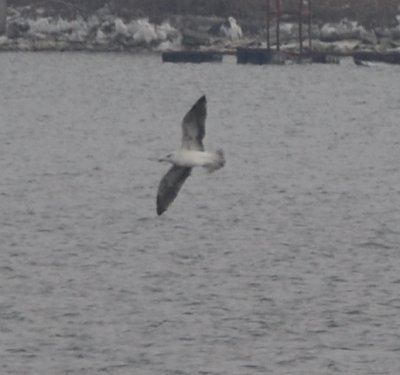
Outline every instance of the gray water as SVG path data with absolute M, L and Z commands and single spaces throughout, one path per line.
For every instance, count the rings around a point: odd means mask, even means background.
M 400 115 L 399 66 L 359 67 L 346 60 L 340 65 L 238 66 L 229 58 L 222 64 L 186 65 L 161 64 L 159 57 L 105 54 L 42 54 L 0 53 L 1 102 L 0 107 L 0 371 L 1 375 L 116 374 L 242 375 L 253 374 L 400 374 Z M 169 166 L 151 161 L 179 147 L 181 118 L 202 93 L 208 94 L 207 149 L 224 148 L 227 167 L 210 175 L 196 169 L 169 210 L 159 218 L 154 211 L 157 184 Z

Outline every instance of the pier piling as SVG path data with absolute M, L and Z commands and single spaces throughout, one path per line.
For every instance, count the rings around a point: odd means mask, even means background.
M 296 61 L 303 61 L 306 49 L 303 42 L 306 32 L 303 28 L 303 21 L 307 20 L 308 26 L 308 50 L 306 55 L 309 56 L 312 54 L 311 47 L 311 24 L 312 20 L 311 9 L 311 0 L 297 0 L 298 2 L 297 9 L 290 8 L 288 9 L 283 6 L 284 3 L 279 0 L 275 0 L 274 5 L 274 9 L 271 9 L 271 0 L 266 0 L 266 48 L 237 48 L 237 62 L 241 64 L 247 63 L 260 64 L 282 64 L 286 58 L 285 53 L 281 53 L 281 43 L 280 26 L 282 18 L 287 16 L 296 17 L 298 24 L 298 30 L 299 52 L 296 57 Z M 271 47 L 271 37 L 270 33 L 272 20 L 275 20 L 275 39 L 276 43 L 274 51 Z
M 7 4 L 7 0 L 0 0 L 0 35 L 2 35 L 6 33 L 6 28 Z

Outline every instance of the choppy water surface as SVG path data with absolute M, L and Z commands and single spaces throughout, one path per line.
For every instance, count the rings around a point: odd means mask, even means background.
M 230 59 L 219 65 L 162 65 L 159 57 L 104 54 L 44 54 L 4 53 L 0 55 L 1 102 L 0 147 L 0 374 L 194 374 L 227 375 L 260 374 L 396 374 L 400 373 L 400 126 L 399 67 L 360 68 L 345 60 L 341 65 L 269 66 L 238 66 Z M 159 180 L 168 167 L 150 160 L 179 146 L 181 117 L 203 92 L 208 96 L 207 148 L 225 148 L 227 167 L 209 176 L 199 169 L 186 183 L 179 197 L 163 216 L 155 217 L 155 195 Z

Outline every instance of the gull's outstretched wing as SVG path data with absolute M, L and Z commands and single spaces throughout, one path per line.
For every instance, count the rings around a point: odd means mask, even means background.
M 181 167 L 173 165 L 168 171 L 165 175 L 160 182 L 157 195 L 157 214 L 160 215 L 165 211 L 166 211 L 170 204 L 173 202 L 186 179 L 190 176 L 192 168 L 188 167 Z
M 192 107 L 189 111 L 184 117 L 182 123 L 182 149 L 204 151 L 204 147 L 202 141 L 205 135 L 205 123 L 207 111 L 206 106 L 206 97 L 203 95 Z

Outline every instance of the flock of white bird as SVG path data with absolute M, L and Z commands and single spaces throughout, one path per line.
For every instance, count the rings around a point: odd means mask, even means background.
M 146 18 L 132 20 L 126 23 L 120 18 L 116 17 L 106 20 L 102 20 L 95 15 L 85 19 L 79 17 L 74 20 L 68 20 L 61 18 L 56 18 L 40 17 L 36 19 L 28 19 L 27 22 L 29 29 L 28 33 L 35 37 L 44 38 L 49 35 L 61 35 L 70 42 L 83 42 L 88 39 L 89 35 L 95 30 L 94 39 L 98 44 L 107 43 L 114 38 L 119 37 L 125 38 L 139 44 L 156 45 L 162 50 L 179 46 L 182 39 L 182 34 L 167 21 L 157 25 L 152 23 Z M 233 17 L 228 18 L 229 25 L 222 25 L 220 29 L 221 36 L 233 41 L 241 39 L 243 36 L 242 30 Z
M 117 17 L 112 20 L 102 21 L 94 15 L 86 20 L 80 17 L 71 21 L 60 18 L 56 19 L 46 18 L 29 19 L 27 22 L 29 26 L 29 33 L 36 36 L 42 36 L 58 34 L 63 34 L 71 41 L 85 41 L 92 30 L 96 30 L 95 40 L 99 43 L 103 43 L 117 36 L 129 38 L 136 42 L 150 44 L 156 41 L 160 43 L 178 38 L 180 33 L 167 22 L 157 25 L 151 23 L 146 19 L 133 20 L 125 24 L 122 19 Z

